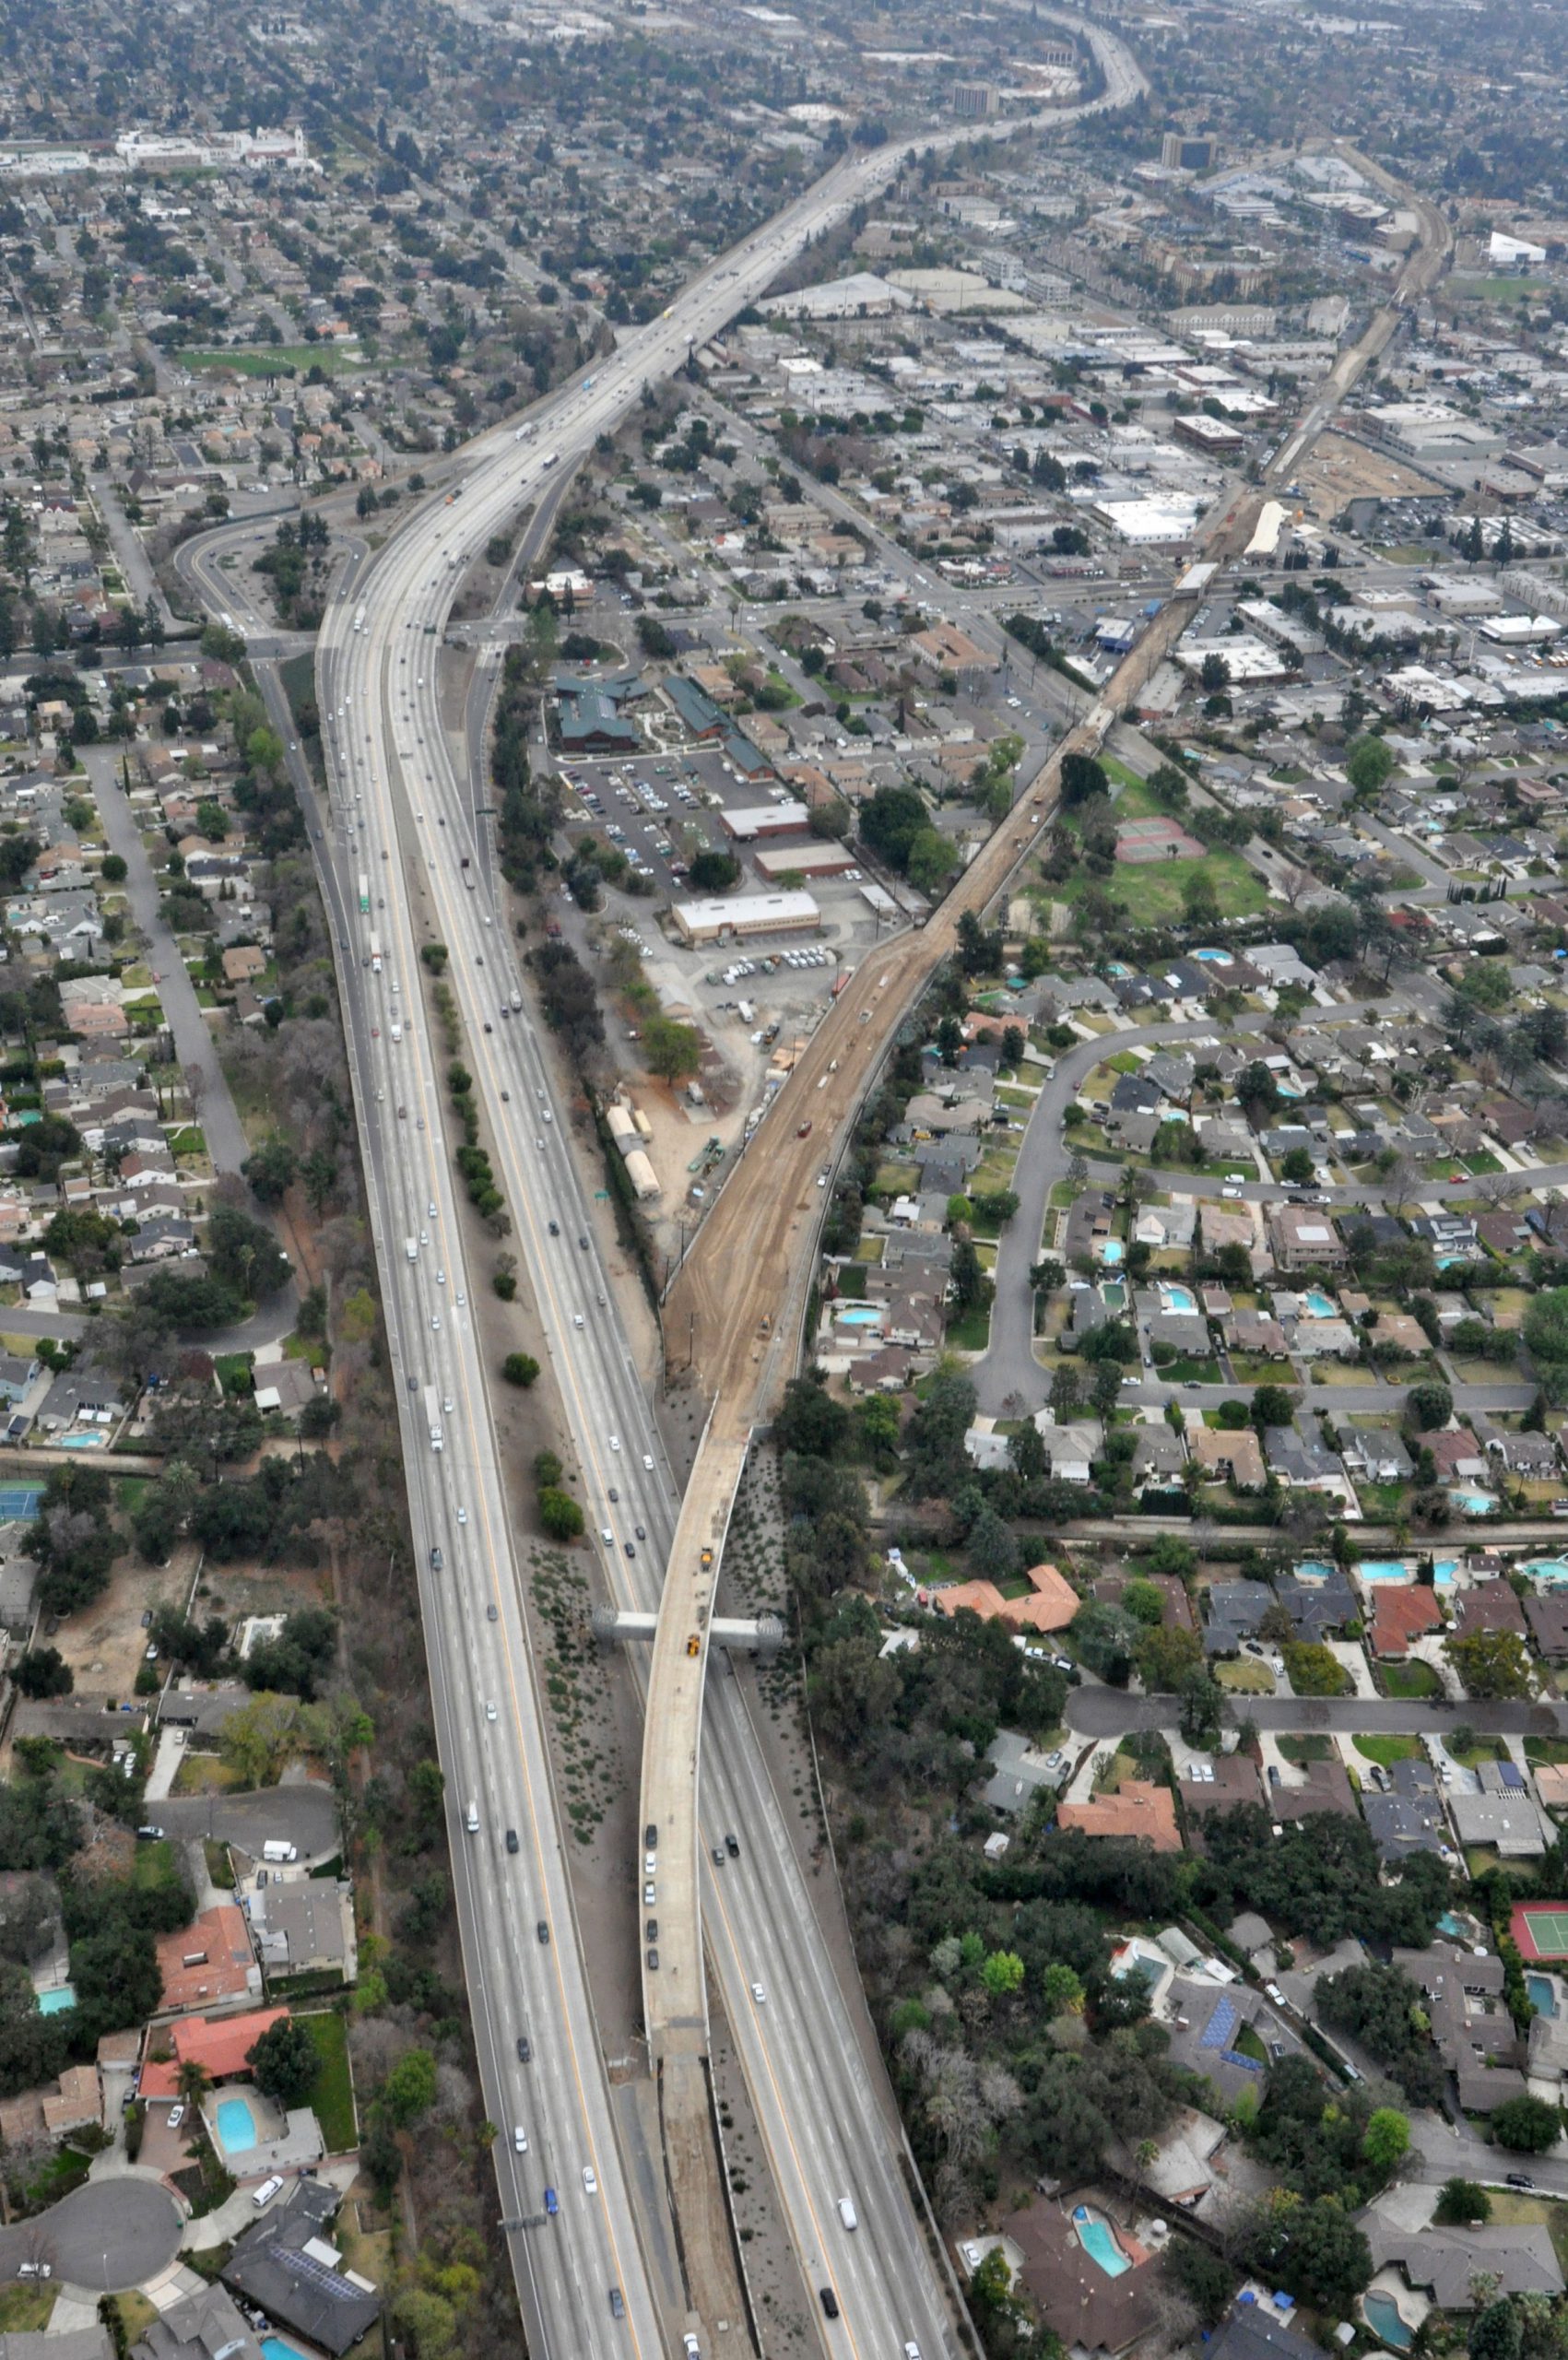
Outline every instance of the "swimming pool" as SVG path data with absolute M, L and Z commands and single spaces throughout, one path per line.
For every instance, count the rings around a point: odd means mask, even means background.
M 1557 1560 L 1527 1561 L 1519 1569 L 1532 1578 L 1550 1585 L 1568 1581 L 1568 1562 Z
M 1405 1581 L 1409 1578 L 1409 1568 L 1404 1561 L 1359 1561 L 1356 1569 L 1359 1578 L 1366 1583 L 1374 1584 L 1385 1582 Z
M 1102 1242 L 1099 1249 L 1100 1258 L 1104 1265 L 1114 1267 L 1120 1264 L 1125 1257 L 1125 1245 L 1121 1240 L 1108 1239 Z
M 1194 1314 L 1197 1309 L 1197 1298 L 1191 1290 L 1184 1286 L 1161 1282 L 1160 1292 L 1166 1309 L 1174 1313 Z
M 269 2334 L 259 2339 L 260 2348 L 264 2355 L 264 2360 L 304 2360 L 304 2356 L 294 2346 L 277 2336 Z
M 836 1324 L 860 1326 L 876 1326 L 881 1323 L 882 1314 L 879 1308 L 854 1306 L 835 1309 L 834 1316 Z
M 1119 1313 L 1126 1307 L 1126 1287 L 1125 1281 L 1118 1280 L 1102 1281 L 1100 1292 L 1106 1307 L 1114 1313 Z
M 1323 1581 L 1332 1577 L 1334 1567 L 1324 1561 L 1305 1560 L 1298 1562 L 1296 1573 L 1299 1579 Z
M 1559 2012 L 1556 2001 L 1555 1987 L 1551 1977 L 1526 1973 L 1525 1979 L 1527 1998 L 1538 2012 L 1545 2016 L 1555 2018 Z
M 1469 1923 L 1463 1918 L 1451 1911 L 1443 1913 L 1437 1922 L 1437 1930 L 1454 1937 L 1470 1938 Z
M 83 1451 L 106 1448 L 109 1437 L 104 1433 L 84 1433 L 76 1434 L 68 1434 L 55 1438 L 54 1446 L 61 1449 Z
M 1469 1491 L 1455 1492 L 1449 1495 L 1467 1516 L 1480 1516 L 1496 1513 L 1500 1504 L 1493 1495 Z
M 1104 2274 L 1115 2278 L 1126 2272 L 1132 2264 L 1121 2248 L 1109 2221 L 1080 2205 L 1075 2208 L 1073 2217 L 1076 2233 L 1082 2247 Z
M 1190 955 L 1199 962 L 1225 966 L 1234 963 L 1232 955 L 1221 950 L 1206 948 L 1195 950 Z
M 1395 2351 L 1405 2352 L 1411 2347 L 1414 2330 L 1404 2318 L 1392 2295 L 1375 2289 L 1363 2295 L 1362 2305 L 1364 2319 L 1381 2342 Z
M 77 1997 L 73 1986 L 66 1984 L 38 1994 L 38 2005 L 41 2015 L 51 2016 L 67 2012 L 77 2005 Z
M 242 2098 L 232 2097 L 220 2100 L 216 2110 L 217 2127 L 220 2142 L 226 2154 L 231 2156 L 254 2148 L 258 2142 L 256 2128 L 248 2102 Z
M 1337 1305 L 1321 1289 L 1308 1288 L 1301 1297 L 1302 1305 L 1307 1316 L 1315 1319 L 1330 1318 L 1338 1316 Z
M 1458 1560 L 1434 1561 L 1433 1571 L 1435 1583 L 1439 1585 L 1452 1584 L 1456 1578 L 1458 1570 Z

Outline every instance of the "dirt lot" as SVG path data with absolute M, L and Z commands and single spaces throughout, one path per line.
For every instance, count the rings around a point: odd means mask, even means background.
M 146 1566 L 133 1549 L 116 1564 L 108 1590 L 87 1609 L 62 1622 L 53 1640 L 73 1670 L 78 1691 L 129 1696 L 147 1646 L 141 1617 L 165 1601 L 183 1606 L 190 1587 L 198 1554 L 194 1545 L 182 1546 L 164 1568 Z
M 1334 513 L 1353 498 L 1403 499 L 1442 492 L 1445 487 L 1392 457 L 1341 434 L 1325 433 L 1299 470 L 1305 497 L 1322 513 Z

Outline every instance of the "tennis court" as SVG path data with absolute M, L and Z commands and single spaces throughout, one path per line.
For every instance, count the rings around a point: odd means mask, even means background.
M 1559 1959 L 1568 1957 L 1568 1904 L 1519 1905 L 1513 1910 L 1513 1935 L 1523 1957 L 1527 1960 Z
M 18 1486 L 0 1486 L 0 1523 L 20 1520 L 31 1520 L 36 1516 L 38 1503 L 41 1495 L 41 1487 Z

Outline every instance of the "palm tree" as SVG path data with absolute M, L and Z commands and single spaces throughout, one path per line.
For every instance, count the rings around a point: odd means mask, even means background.
M 211 2090 L 211 2079 L 206 2068 L 195 2058 L 182 2061 L 177 2078 L 177 2088 L 180 2100 L 188 2106 L 198 2108 Z

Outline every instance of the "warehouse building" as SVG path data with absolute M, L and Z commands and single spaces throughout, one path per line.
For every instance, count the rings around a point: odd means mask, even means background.
M 671 913 L 684 940 L 691 946 L 717 942 L 727 938 L 738 940 L 764 935 L 820 931 L 820 911 L 809 892 L 796 891 L 709 899 L 675 904 Z
M 856 865 L 856 856 L 843 844 L 830 841 L 816 841 L 759 850 L 752 857 L 758 873 L 767 883 L 776 883 L 784 876 L 795 875 L 812 879 L 843 875 Z

